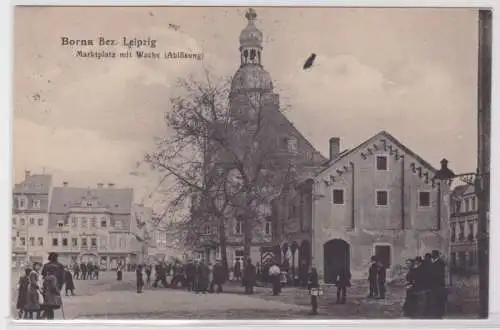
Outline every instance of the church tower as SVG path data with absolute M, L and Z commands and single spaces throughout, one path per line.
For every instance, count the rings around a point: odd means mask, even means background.
M 263 67 L 262 61 L 263 59 L 263 34 L 256 26 L 256 21 L 257 15 L 254 9 L 249 9 L 245 16 L 248 22 L 246 27 L 242 31 L 239 38 L 240 48 L 240 67 L 236 72 L 232 79 L 230 96 L 231 111 L 233 114 L 252 111 L 250 103 L 255 104 L 254 100 L 258 98 L 259 111 L 278 110 L 279 108 L 279 96 L 273 92 L 273 83 L 270 75 Z

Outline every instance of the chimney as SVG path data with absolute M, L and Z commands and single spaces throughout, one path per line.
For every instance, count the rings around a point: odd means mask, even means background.
M 102 189 L 104 185 L 102 184 L 104 183 L 98 183 L 97 186 L 99 189 Z
M 114 183 L 108 183 L 108 188 L 112 188 L 116 185 Z
M 29 170 L 25 170 L 25 178 L 28 178 L 30 175 L 30 171 Z
M 331 137 L 329 141 L 329 148 L 330 152 L 329 159 L 331 160 L 338 156 L 340 152 L 340 138 L 338 137 Z
M 68 182 L 66 181 L 64 181 L 63 184 L 64 187 L 67 187 L 68 186 Z

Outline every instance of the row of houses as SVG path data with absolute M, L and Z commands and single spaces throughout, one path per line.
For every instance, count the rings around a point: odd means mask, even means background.
M 133 202 L 133 188 L 118 188 L 112 183 L 105 185 L 101 183 L 91 188 L 72 187 L 66 181 L 60 186 L 53 186 L 51 174 L 32 174 L 27 170 L 23 181 L 14 185 L 13 192 L 12 223 L 12 264 L 15 268 L 29 261 L 44 261 L 49 252 L 58 252 L 61 263 L 90 262 L 98 264 L 104 269 L 112 269 L 117 267 L 118 263 L 126 264 L 136 263 L 148 256 L 154 257 L 168 254 L 164 246 L 166 233 L 149 225 L 152 221 L 152 209 Z M 148 232 L 144 231 L 143 227 L 148 227 Z

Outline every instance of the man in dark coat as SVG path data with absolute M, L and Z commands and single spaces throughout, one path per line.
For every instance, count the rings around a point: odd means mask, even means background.
M 223 291 L 223 284 L 225 283 L 226 277 L 225 270 L 220 261 L 221 260 L 217 260 L 216 263 L 213 268 L 213 283 L 215 287 L 215 292 L 218 293 L 222 293 Z
M 188 291 L 194 291 L 195 289 L 196 266 L 190 259 L 185 267 L 186 279 Z
M 87 268 L 86 264 L 82 262 L 80 265 L 81 277 L 82 280 L 85 280 L 86 278 L 87 272 Z
M 76 295 L 74 293 L 74 291 L 75 287 L 72 274 L 68 267 L 65 267 L 65 295 L 68 296 L 70 291 L 71 293 L 72 296 Z
M 79 278 L 80 272 L 80 268 L 77 262 L 75 262 L 73 266 L 73 268 L 74 278 L 78 280 Z
M 49 262 L 44 265 L 41 274 L 44 279 L 43 284 L 44 310 L 44 318 L 49 319 L 54 319 L 54 310 L 61 307 L 62 301 L 60 297 L 60 293 L 65 282 L 65 275 L 64 266 L 58 262 L 58 254 L 54 252 L 50 252 L 48 258 Z
M 369 291 L 368 299 L 369 298 L 373 298 L 377 297 L 379 292 L 378 293 L 377 272 L 377 260 L 375 256 L 371 256 L 371 262 L 368 271 Z
M 150 284 L 151 279 L 152 267 L 149 263 L 145 268 L 146 278 L 147 285 L 148 284 Z
M 243 271 L 243 278 L 245 289 L 245 293 L 248 294 L 254 294 L 253 289 L 255 285 L 256 275 L 256 270 L 250 258 L 248 258 L 244 268 Z
M 386 289 L 386 267 L 380 262 L 376 262 L 377 268 L 377 277 L 378 291 L 379 295 L 378 299 L 385 299 Z
M 234 279 L 236 280 L 240 280 L 241 278 L 241 264 L 240 260 L 236 260 L 236 262 L 234 268 Z
M 312 310 L 310 314 L 311 315 L 317 315 L 318 313 L 318 296 L 314 294 L 313 293 L 313 289 L 319 290 L 319 279 L 318 274 L 316 268 L 312 267 L 308 275 L 308 284 L 307 286 L 310 292 L 311 298 L 311 302 Z
M 351 283 L 350 281 L 351 279 L 351 274 L 348 268 L 343 268 L 338 270 L 337 275 L 336 281 L 337 291 L 337 299 L 336 303 L 339 304 L 345 304 L 346 300 L 346 297 L 347 287 L 350 287 Z
M 142 266 L 140 264 L 136 269 L 136 283 L 137 293 L 142 293 L 143 285 L 144 287 L 144 282 L 142 270 Z
M 446 308 L 446 294 L 445 271 L 446 266 L 444 261 L 441 259 L 439 251 L 435 250 L 432 253 L 432 257 L 431 262 L 427 267 L 429 282 L 429 294 L 428 307 L 429 305 L 428 313 L 430 318 L 436 319 L 440 319 L 444 317 Z
M 90 262 L 88 262 L 87 265 L 87 273 L 86 275 L 87 279 L 92 279 L 93 271 L 93 264 Z

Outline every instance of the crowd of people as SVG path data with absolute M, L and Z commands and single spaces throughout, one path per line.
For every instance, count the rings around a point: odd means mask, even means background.
M 439 319 L 444 317 L 446 311 L 447 295 L 447 291 L 445 277 L 445 262 L 441 259 L 439 251 L 435 250 L 430 253 L 425 254 L 424 258 L 418 257 L 406 261 L 408 271 L 406 277 L 406 295 L 403 310 L 404 316 L 411 318 L 422 318 Z
M 54 311 L 62 307 L 61 291 L 66 281 L 68 269 L 58 262 L 58 255 L 55 253 L 49 253 L 48 262 L 42 266 L 42 263 L 34 262 L 31 268 L 26 268 L 24 274 L 20 277 L 18 285 L 18 294 L 16 306 L 18 311 L 18 317 L 26 319 L 54 319 Z M 73 294 L 74 287 L 69 286 L 69 291 Z

